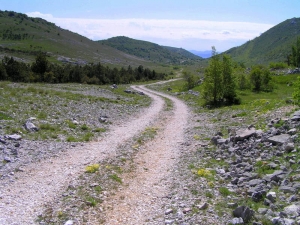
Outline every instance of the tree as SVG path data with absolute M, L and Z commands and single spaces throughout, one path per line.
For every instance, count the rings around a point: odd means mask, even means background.
M 231 104 L 234 103 L 236 96 L 236 86 L 233 77 L 232 73 L 233 75 L 232 63 L 230 57 L 227 55 L 223 55 L 222 70 L 223 88 L 223 97 L 227 104 Z
M 252 90 L 256 92 L 257 92 L 261 91 L 262 81 L 262 72 L 260 68 L 261 67 L 255 66 L 257 67 L 252 68 L 250 75 L 250 81 L 252 86 Z
M 0 67 L 0 80 L 7 80 L 8 76 L 7 75 L 6 70 L 3 64 L 1 62 Z
M 216 54 L 216 49 L 212 46 L 212 57 L 207 68 L 206 67 L 203 88 L 203 97 L 207 104 L 211 104 L 214 106 L 226 104 L 226 105 L 235 104 L 239 104 L 240 100 L 237 98 L 236 91 L 236 86 L 235 82 L 233 78 L 233 69 L 231 60 L 228 55 L 223 55 L 222 60 L 220 60 L 220 56 Z
M 186 86 L 188 90 L 194 88 L 196 86 L 197 80 L 196 76 L 190 73 L 191 72 L 184 71 L 183 74 L 183 76 L 186 82 Z
M 298 37 L 296 43 L 296 45 L 293 45 L 292 48 L 292 53 L 290 58 L 291 58 L 290 60 L 292 65 L 296 67 L 300 67 L 300 37 Z
M 293 88 L 294 86 L 293 98 L 295 101 L 295 103 L 299 105 L 300 103 L 300 77 L 297 77 L 297 81 L 295 83 L 294 81 Z
M 43 75 L 44 75 L 44 74 L 47 70 L 49 66 L 49 63 L 46 57 L 46 54 L 42 53 L 39 53 L 36 57 L 35 62 L 32 63 L 32 68 L 31 66 L 32 71 L 38 74 Z M 43 77 L 42 80 L 43 82 Z
M 250 73 L 250 81 L 252 86 L 252 90 L 256 92 L 265 91 L 272 91 L 273 89 L 272 79 L 270 71 L 265 67 L 261 66 L 257 66 L 253 67 Z
M 215 47 L 213 45 L 212 50 L 212 57 L 209 63 L 209 66 L 206 68 L 203 86 L 203 97 L 207 104 L 212 104 L 215 106 L 221 101 L 223 96 L 222 81 L 222 68 L 220 58 L 216 51 Z

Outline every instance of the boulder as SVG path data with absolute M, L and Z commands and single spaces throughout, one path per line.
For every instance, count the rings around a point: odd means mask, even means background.
M 256 134 L 256 129 L 252 127 L 249 129 L 240 129 L 236 131 L 236 136 L 235 134 L 234 140 L 235 142 L 240 141 L 242 141 Z
M 281 186 L 280 185 L 279 190 L 285 193 L 295 193 L 296 191 L 297 190 L 293 187 L 287 186 Z
M 293 204 L 293 205 L 288 206 L 284 208 L 283 212 L 290 216 L 294 216 L 296 217 L 300 216 L 300 206 L 298 205 Z
M 266 196 L 267 200 L 268 199 L 273 203 L 275 203 L 276 199 L 276 192 L 268 192 Z
M 109 117 L 106 116 L 100 116 L 99 119 L 98 119 L 100 123 L 106 123 L 107 122 L 107 118 Z
M 259 214 L 263 214 L 263 215 L 267 213 L 268 209 L 269 208 L 258 208 L 258 212 Z
M 236 225 L 240 225 L 244 224 L 244 222 L 242 218 L 240 217 L 238 218 L 236 217 L 229 221 L 229 224 Z
M 272 218 L 272 224 L 277 225 L 294 225 L 295 223 L 295 221 L 291 219 L 277 217 L 273 217 L 275 218 Z
M 286 143 L 285 147 L 284 145 L 284 150 L 289 153 L 290 152 L 294 150 L 294 147 L 295 149 L 294 143 L 290 142 L 291 143 Z
M 273 174 L 268 174 L 263 177 L 264 180 L 268 182 L 269 182 L 273 181 L 278 182 L 284 179 L 284 178 L 286 174 L 286 172 L 282 170 L 276 170 L 278 171 L 274 171 Z
M 75 223 L 71 220 L 70 220 L 66 221 L 67 222 L 63 225 L 73 225 Z
M 291 119 L 293 121 L 299 121 L 300 119 L 300 111 L 296 111 L 293 115 Z
M 297 132 L 296 128 L 291 128 L 293 129 L 290 129 L 287 133 L 290 135 L 295 135 Z
M 238 218 L 242 218 L 245 223 L 249 222 L 254 215 L 254 211 L 249 208 L 246 206 L 240 206 L 236 208 L 233 212 L 233 216 Z
M 282 145 L 288 142 L 291 137 L 291 135 L 287 134 L 282 134 L 280 135 L 276 135 L 268 138 L 267 141 L 273 144 L 278 145 Z
M 130 90 L 127 89 L 123 91 L 126 93 L 130 94 L 134 93 Z
M 249 187 L 250 186 L 253 187 L 258 185 L 261 184 L 265 183 L 265 180 L 261 179 L 254 179 L 248 182 Z
M 25 129 L 30 132 L 37 132 L 39 130 L 38 127 L 37 127 L 33 124 L 31 120 L 27 120 L 24 125 Z
M 12 134 L 14 135 L 9 135 L 6 137 L 10 140 L 12 140 L 17 141 L 22 139 L 22 136 L 17 134 Z
M 258 202 L 262 200 L 263 198 L 263 192 L 253 192 L 251 197 L 254 202 Z

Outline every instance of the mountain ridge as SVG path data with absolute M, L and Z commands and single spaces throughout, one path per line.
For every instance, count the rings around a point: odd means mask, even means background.
M 155 43 L 150 42 L 141 40 L 138 40 L 124 36 L 113 37 L 105 40 L 99 40 L 98 42 L 109 46 L 117 49 L 121 51 L 150 61 L 155 62 L 170 64 L 187 64 L 196 62 L 198 60 L 202 60 L 202 58 L 191 53 L 185 49 L 166 46 L 162 46 Z
M 248 66 L 256 64 L 268 64 L 271 62 L 281 62 L 286 61 L 287 55 L 291 53 L 291 48 L 296 42 L 297 37 L 300 36 L 300 18 L 292 18 L 284 21 L 276 25 L 252 40 L 248 41 L 244 44 L 240 46 L 234 47 L 224 52 L 225 53 L 231 56 L 233 60 L 243 63 Z

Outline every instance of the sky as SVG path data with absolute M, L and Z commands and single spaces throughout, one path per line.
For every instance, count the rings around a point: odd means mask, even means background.
M 0 0 L 0 10 L 4 10 L 13 11 L 26 14 L 32 17 L 39 17 L 54 23 L 62 28 L 78 33 L 92 40 L 102 40 L 117 36 L 126 36 L 131 38 L 153 42 L 162 45 L 200 51 L 210 50 L 212 46 L 216 46 L 218 53 L 240 45 L 248 41 L 253 39 L 277 24 L 291 18 L 300 16 L 300 0 L 25 0 Z

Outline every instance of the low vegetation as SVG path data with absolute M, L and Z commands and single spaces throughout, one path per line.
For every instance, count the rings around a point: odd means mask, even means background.
M 84 142 L 92 140 L 106 131 L 111 123 L 110 121 L 122 114 L 123 117 L 127 115 L 129 111 L 133 112 L 136 106 L 142 107 L 150 105 L 150 101 L 148 97 L 135 94 L 130 95 L 124 92 L 129 86 L 127 85 L 119 85 L 117 89 L 113 89 L 109 86 L 102 86 L 78 84 L 45 84 L 37 83 L 33 84 L 27 83 L 13 83 L 5 81 L 0 82 L 0 113 L 0 119 L 1 135 L 4 135 L 17 133 L 21 134 L 24 139 L 35 140 L 47 140 L 77 142 Z M 36 118 L 32 121 L 39 130 L 36 132 L 30 132 L 25 129 L 24 124 L 29 118 Z M 106 115 L 110 116 L 105 123 L 99 121 L 99 117 Z M 113 113 L 108 114 L 108 110 Z

